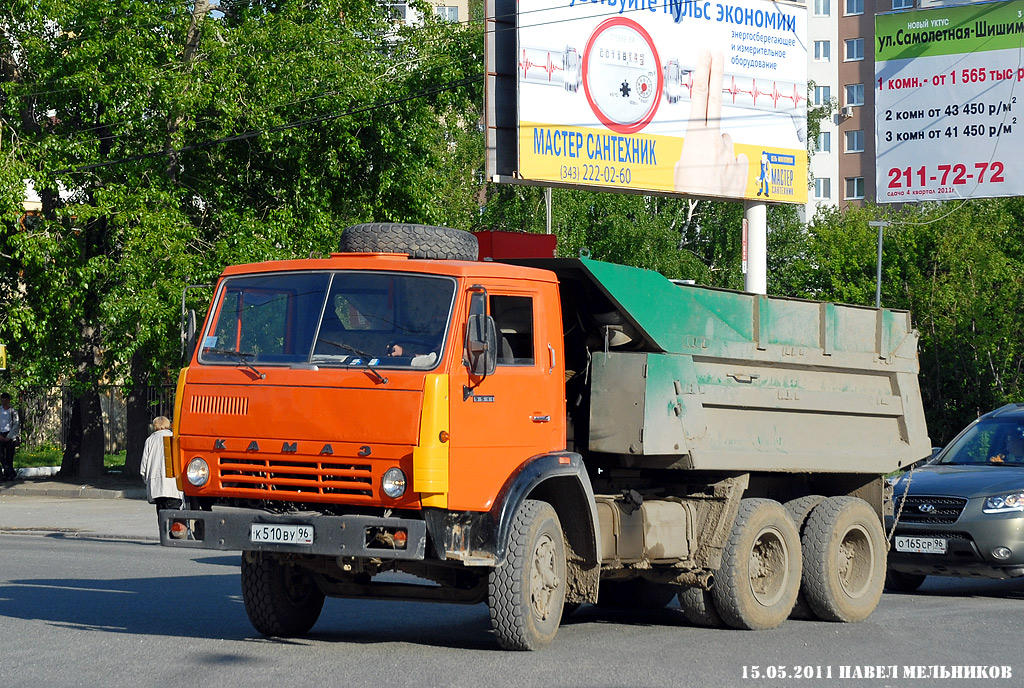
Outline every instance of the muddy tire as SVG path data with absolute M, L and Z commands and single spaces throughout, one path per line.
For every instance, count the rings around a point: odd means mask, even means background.
M 776 501 L 765 499 L 743 499 L 732 531 L 724 549 L 722 563 L 711 592 L 718 612 L 727 625 L 741 629 L 758 630 L 775 628 L 785 621 L 793 607 L 800 587 L 801 573 L 801 551 L 799 534 L 788 512 Z
M 912 574 L 889 570 L 886 574 L 884 588 L 891 592 L 907 593 L 916 591 L 924 582 L 926 575 Z
M 806 521 L 811 511 L 827 498 L 821 495 L 807 495 L 785 503 L 784 506 L 791 516 L 802 538 Z M 807 602 L 801 585 L 801 588 L 789 618 L 801 620 L 815 620 L 817 617 Z
M 488 603 L 492 625 L 499 645 L 506 650 L 537 650 L 549 644 L 557 632 L 563 611 L 566 579 L 566 558 L 563 534 L 557 514 L 548 503 L 527 499 L 519 508 L 514 519 L 509 537 L 507 556 L 504 564 L 491 570 L 488 583 Z
M 265 636 L 287 637 L 302 635 L 310 630 L 319 618 L 325 597 L 312 578 L 303 569 L 284 563 L 272 556 L 257 552 L 243 552 L 241 563 L 242 595 L 246 612 L 254 628 Z
M 633 579 L 624 581 L 603 581 L 600 585 L 597 605 L 601 607 L 624 609 L 661 609 L 668 605 L 676 596 L 679 587 L 663 584 L 654 583 L 641 579 Z
M 803 589 L 808 603 L 818 618 L 829 621 L 854 622 L 867 618 L 876 607 L 882 593 L 886 571 L 886 551 L 884 530 L 879 518 L 866 501 L 852 497 L 834 497 L 826 500 L 812 511 L 806 522 L 803 537 Z
M 711 592 L 696 587 L 685 589 L 678 594 L 679 603 L 685 617 L 693 625 L 710 628 L 722 628 L 726 625 L 715 607 Z
M 365 223 L 351 226 L 344 230 L 339 241 L 339 251 L 345 253 L 406 253 L 416 259 L 436 259 L 477 260 L 479 252 L 477 239 L 472 233 L 446 227 L 404 223 Z

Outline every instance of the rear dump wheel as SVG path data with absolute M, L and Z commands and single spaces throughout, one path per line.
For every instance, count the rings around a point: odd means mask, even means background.
M 805 524 L 811 511 L 827 498 L 821 495 L 807 495 L 787 502 L 783 505 L 790 514 L 802 538 Z M 808 604 L 802 586 L 790 615 L 791 619 L 806 620 L 816 620 L 816 616 Z
M 679 603 L 685 617 L 692 625 L 711 628 L 723 628 L 726 624 L 716 610 L 711 592 L 697 587 L 691 587 L 679 592 L 678 597 Z
M 245 609 L 254 628 L 263 635 L 285 637 L 301 635 L 310 630 L 316 622 L 321 612 L 325 597 L 309 574 L 299 567 L 283 562 L 272 555 L 259 552 L 243 552 L 241 562 L 242 593 Z
M 563 534 L 557 514 L 548 503 L 527 499 L 519 508 L 512 523 L 505 564 L 490 570 L 488 586 L 488 602 L 492 624 L 499 646 L 509 650 L 537 650 L 549 644 L 557 632 L 563 611 L 566 580 L 566 558 Z
M 882 593 L 886 571 L 886 552 L 884 531 L 879 517 L 867 502 L 858 498 L 845 496 L 828 498 L 813 510 L 807 520 L 803 533 L 803 591 L 809 605 L 819 618 L 827 621 L 854 622 L 867 618 L 876 607 Z
M 731 533 L 723 552 L 722 564 L 711 591 L 717 611 L 727 625 L 735 628 L 755 630 L 770 629 L 779 626 L 789 615 L 794 605 L 800 585 L 801 565 L 800 539 L 793 521 L 787 511 L 776 501 L 765 499 L 743 499 Z
M 925 575 L 905 573 L 892 570 L 888 570 L 886 574 L 884 588 L 889 591 L 894 592 L 903 592 L 903 593 L 916 591 L 924 582 L 926 578 Z

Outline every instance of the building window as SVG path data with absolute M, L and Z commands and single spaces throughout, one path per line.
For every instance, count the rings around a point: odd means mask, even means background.
M 831 136 L 830 132 L 820 132 L 815 141 L 815 152 L 830 152 L 831 148 Z
M 864 130 L 853 130 L 845 132 L 846 153 L 859 153 L 864 151 Z
M 892 10 L 907 9 L 912 9 L 914 6 L 914 0 L 892 0 Z
M 454 23 L 459 23 L 458 11 L 458 7 L 454 6 L 437 6 L 435 9 L 437 15 L 442 19 Z
M 830 15 L 830 0 L 814 0 L 814 16 L 826 16 Z
M 814 41 L 814 61 L 825 62 L 830 61 L 830 41 Z
M 814 178 L 814 199 L 831 199 L 831 180 L 828 178 Z
M 846 15 L 860 15 L 864 13 L 864 0 L 846 0 L 846 6 L 845 11 Z
M 394 20 L 404 23 L 407 19 L 407 4 L 404 2 L 392 2 L 390 5 Z
M 846 61 L 858 61 L 864 59 L 864 38 L 845 39 L 846 56 L 845 57 Z
M 864 106 L 864 84 L 851 84 L 845 86 L 845 93 L 846 95 L 845 104 L 849 106 Z
M 830 100 L 830 86 L 814 86 L 814 105 L 819 106 L 828 103 Z
M 864 177 L 849 177 L 845 179 L 845 199 L 850 200 L 864 199 Z

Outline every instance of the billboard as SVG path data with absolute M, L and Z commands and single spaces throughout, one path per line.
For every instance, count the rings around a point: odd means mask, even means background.
M 806 7 L 767 0 L 736 0 L 726 3 L 686 0 L 519 0 L 514 6 L 514 42 L 495 39 L 489 57 L 488 97 L 515 107 L 515 122 L 505 122 L 506 132 L 488 137 L 490 178 L 503 181 L 638 192 L 678 193 L 696 196 L 801 203 L 807 200 L 806 120 Z M 500 107 L 488 108 L 490 125 L 502 129 Z M 510 60 L 502 62 L 505 51 L 515 50 Z M 492 30 L 503 30 L 498 20 Z
M 1019 154 L 1024 143 L 1024 3 L 1014 0 L 877 15 L 875 20 L 876 162 L 877 201 L 881 203 L 1024 195 L 1024 161 Z

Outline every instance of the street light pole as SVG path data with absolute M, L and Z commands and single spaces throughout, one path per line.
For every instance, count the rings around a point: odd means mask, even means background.
M 876 308 L 881 308 L 881 287 L 882 265 L 883 241 L 883 229 L 891 224 L 886 221 L 868 221 L 869 226 L 878 228 L 877 256 L 876 267 L 876 298 L 875 302 Z

